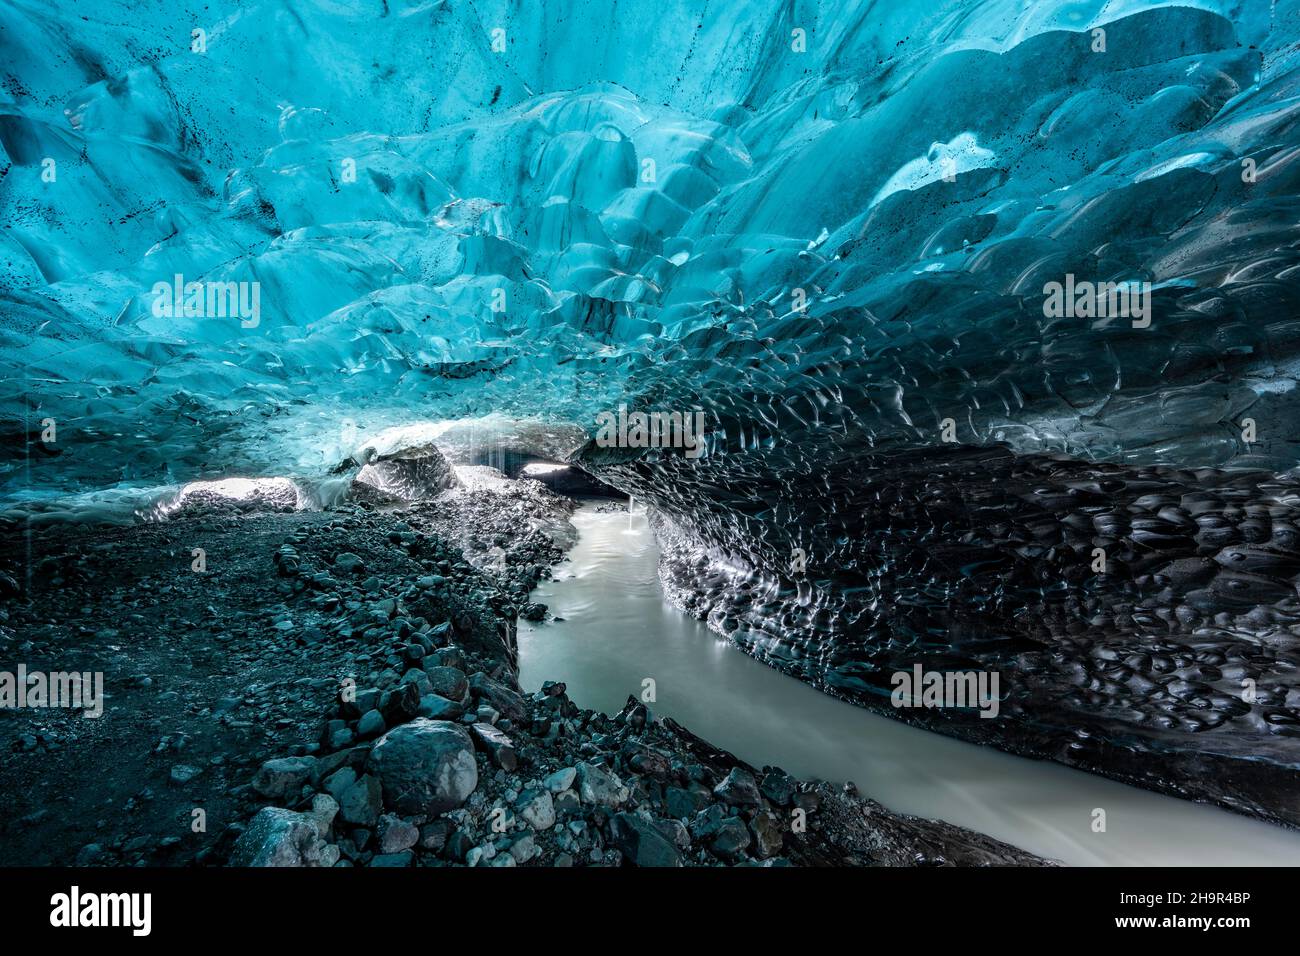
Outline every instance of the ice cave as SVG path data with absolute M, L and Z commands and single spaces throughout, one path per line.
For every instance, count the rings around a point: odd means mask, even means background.
M 89 0 L 0 2 L 0 735 L 0 865 L 449 867 L 1300 864 L 1300 0 Z

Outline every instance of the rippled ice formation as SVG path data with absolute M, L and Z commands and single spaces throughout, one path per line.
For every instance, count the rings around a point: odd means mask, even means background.
M 494 414 L 591 436 L 597 414 L 618 406 L 705 411 L 705 457 L 587 447 L 582 459 L 605 479 L 660 506 L 668 545 L 664 575 L 679 598 L 762 659 L 863 704 L 876 702 L 891 670 L 916 660 L 1001 666 L 1016 673 L 1007 710 L 1024 733 L 997 743 L 1294 820 L 1300 696 L 1295 688 L 1297 391 L 1300 160 L 1297 0 L 804 2 L 395 2 L 85 3 L 73 11 L 21 0 L 0 7 L 0 156 L 3 497 L 12 501 L 235 475 L 323 475 L 380 428 Z M 1149 325 L 1125 315 L 1048 315 L 1051 282 L 1150 283 Z M 177 277 L 257 293 L 256 309 L 222 317 L 160 311 L 156 285 Z M 795 548 L 808 554 L 807 578 L 788 571 Z M 1089 570 L 1096 547 L 1111 557 L 1105 576 Z M 1261 697 L 1243 705 L 1241 680 L 1257 681 Z M 55 446 L 38 440 L 45 419 L 60 428 Z

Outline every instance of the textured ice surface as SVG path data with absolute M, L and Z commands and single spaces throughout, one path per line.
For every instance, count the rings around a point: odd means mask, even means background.
M 854 430 L 873 445 L 930 443 L 943 417 L 959 422 L 960 440 L 1144 462 L 1293 464 L 1296 319 L 1296 3 L 760 3 L 362 3 L 87 3 L 70 10 L 24 0 L 0 8 L 3 423 L 12 450 L 48 416 L 62 427 L 61 456 L 4 475 L 7 497 L 230 473 L 310 472 L 337 461 L 348 431 L 498 412 L 583 425 L 620 400 L 700 405 L 711 411 L 720 449 L 798 439 L 797 429 Z M 1148 280 L 1156 284 L 1153 326 L 1042 317 L 1043 284 L 1068 272 L 1093 280 Z M 187 281 L 260 282 L 260 321 L 154 316 L 152 287 L 179 274 Z M 1265 438 L 1247 450 L 1236 437 L 1248 408 Z
M 665 572 L 682 597 L 751 652 L 835 692 L 870 703 L 893 668 L 917 659 L 1004 666 L 1026 675 L 1007 705 L 1025 736 L 1005 744 L 1169 787 L 1167 768 L 1124 756 L 1156 748 L 1194 755 L 1176 769 L 1198 793 L 1300 819 L 1273 777 L 1235 780 L 1214 759 L 1296 764 L 1296 466 L 1300 459 L 1300 51 L 1300 0 L 803 2 L 395 2 L 85 3 L 72 10 L 24 0 L 0 6 L 0 344 L 4 498 L 12 501 L 243 475 L 323 476 L 385 429 L 414 426 L 472 449 L 480 416 L 529 420 L 510 441 L 551 458 L 573 451 L 613 407 L 706 411 L 705 457 L 587 448 L 583 458 L 606 479 L 657 504 L 680 541 Z M 1048 317 L 1047 288 L 1071 276 L 1086 282 L 1151 283 L 1149 327 L 1121 315 Z M 159 315 L 154 287 L 175 278 L 257 290 L 257 315 Z M 808 578 L 786 578 L 793 548 L 808 552 Z M 1109 578 L 1088 571 L 1093 547 L 1110 551 Z M 1237 706 L 1243 678 L 1260 683 L 1259 703 Z M 39 440 L 47 418 L 58 425 L 56 444 Z

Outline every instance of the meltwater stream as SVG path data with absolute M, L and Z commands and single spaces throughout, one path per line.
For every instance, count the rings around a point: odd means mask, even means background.
M 755 661 L 664 600 L 657 577 L 658 551 L 644 515 L 599 512 L 586 503 L 573 516 L 581 537 L 565 563 L 534 594 L 564 621 L 520 626 L 519 651 L 522 687 L 535 692 L 546 679 L 565 680 L 570 697 L 582 706 L 617 713 L 630 693 L 639 696 L 645 677 L 656 681 L 655 713 L 673 717 L 692 731 L 754 765 L 776 764 L 798 777 L 855 782 L 862 792 L 896 811 L 949 821 L 1072 865 L 1294 865 L 1300 862 L 1300 834 L 1213 808 L 1144 791 L 1051 763 L 1024 759 L 907 726 L 830 697 Z M 1106 809 L 1106 833 L 1091 830 L 1093 808 Z

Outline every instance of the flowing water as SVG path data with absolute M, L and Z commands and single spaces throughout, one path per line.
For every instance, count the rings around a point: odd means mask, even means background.
M 751 658 L 664 600 L 657 577 L 658 550 L 643 514 L 599 513 L 586 503 L 573 516 L 581 537 L 566 562 L 533 595 L 564 621 L 521 626 L 518 638 L 522 686 L 533 692 L 547 679 L 566 681 L 570 697 L 582 706 L 617 713 L 630 694 L 640 696 L 644 678 L 655 680 L 655 713 L 673 717 L 693 732 L 754 765 L 776 764 L 798 777 L 855 782 L 862 793 L 897 811 L 949 821 L 1074 865 L 1300 865 L 1300 834 L 1224 811 L 1137 789 L 1049 762 L 1024 759 L 914 728 L 830 697 Z M 1106 810 L 1106 832 L 1092 832 L 1093 809 Z

